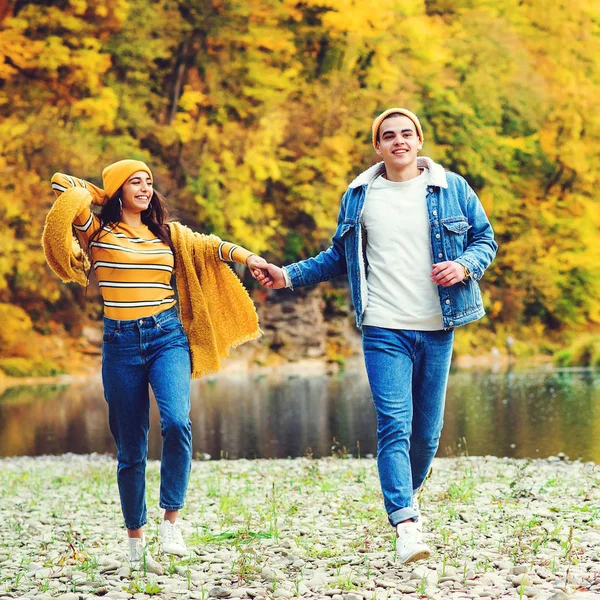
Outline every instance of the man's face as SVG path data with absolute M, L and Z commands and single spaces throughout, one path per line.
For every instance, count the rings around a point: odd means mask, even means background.
M 398 168 L 403 168 L 417 161 L 417 152 L 422 148 L 422 144 L 419 139 L 414 123 L 407 117 L 402 115 L 396 115 L 385 119 L 381 124 L 379 130 L 379 138 L 376 151 L 383 159 L 387 167 Z

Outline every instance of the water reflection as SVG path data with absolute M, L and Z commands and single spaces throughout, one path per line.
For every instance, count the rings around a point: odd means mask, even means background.
M 348 448 L 354 454 L 376 453 L 375 415 L 365 374 L 360 372 L 333 376 L 274 378 L 240 375 L 223 377 L 210 381 L 194 382 L 192 394 L 192 417 L 194 437 L 194 452 L 236 458 L 301 456 L 310 453 L 317 457 L 332 454 L 332 445 Z M 461 440 L 465 438 L 468 454 L 525 457 L 545 456 L 563 452 L 571 457 L 600 462 L 600 437 L 594 434 L 600 427 L 600 372 L 580 371 L 484 373 L 461 371 L 451 374 L 440 455 L 454 455 Z M 0 456 L 101 452 L 114 453 L 114 445 L 107 424 L 107 411 L 99 378 L 67 386 L 42 386 L 10 389 L 0 397 Z M 151 412 L 150 458 L 159 458 L 161 444 L 158 414 L 154 405 Z

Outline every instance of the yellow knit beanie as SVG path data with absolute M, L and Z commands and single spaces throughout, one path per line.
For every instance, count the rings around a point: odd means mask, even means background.
M 114 163 L 108 166 L 103 170 L 102 175 L 104 191 L 109 198 L 113 196 L 131 175 L 139 171 L 144 171 L 149 174 L 150 178 L 153 179 L 152 174 L 149 168 L 144 162 L 136 160 L 126 159 Z
M 423 143 L 423 131 L 419 120 L 417 116 L 409 110 L 402 108 L 389 108 L 374 119 L 372 127 L 372 142 L 375 149 L 377 149 L 377 145 L 379 130 L 381 124 L 385 118 L 394 113 L 398 113 L 407 117 L 414 123 L 419 140 Z

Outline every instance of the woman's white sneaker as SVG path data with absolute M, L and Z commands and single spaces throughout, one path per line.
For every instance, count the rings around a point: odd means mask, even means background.
M 128 538 L 129 561 L 131 570 L 136 571 L 149 572 L 161 575 L 164 573 L 162 566 L 153 559 L 145 542 L 145 538 Z
M 428 558 L 431 554 L 429 547 L 423 542 L 421 531 L 417 523 L 410 521 L 396 525 L 397 538 L 396 536 L 396 551 L 398 559 L 404 564 Z
M 167 520 L 164 520 L 159 528 L 159 542 L 162 552 L 175 555 L 182 557 L 188 554 L 188 551 L 186 546 L 180 529 L 178 525 L 174 524 Z
M 146 544 L 144 538 L 128 538 L 129 561 L 133 564 L 138 563 L 142 560 L 144 556 L 149 556 Z

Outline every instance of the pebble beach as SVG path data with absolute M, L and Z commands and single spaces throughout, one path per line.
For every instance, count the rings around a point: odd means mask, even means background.
M 421 490 L 420 503 L 424 519 L 424 538 L 433 551 L 430 559 L 406 565 L 396 561 L 392 529 L 386 522 L 374 458 L 335 457 L 320 459 L 194 461 L 186 504 L 179 520 L 190 554 L 182 558 L 160 554 L 156 535 L 163 513 L 158 507 L 159 462 L 149 460 L 147 472 L 148 525 L 145 530 L 152 559 L 133 572 L 128 563 L 116 479 L 116 460 L 106 455 L 61 455 L 0 459 L 0 598 L 27 598 L 77 600 L 99 597 L 143 600 L 153 597 L 170 599 L 251 598 L 259 600 L 296 597 L 341 600 L 528 598 L 551 600 L 600 598 L 600 464 L 571 461 L 563 456 L 531 460 L 488 457 L 435 458 L 433 472 Z

